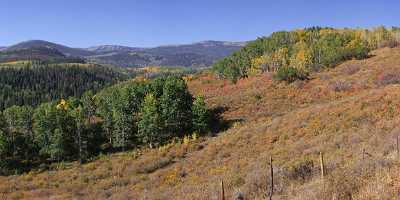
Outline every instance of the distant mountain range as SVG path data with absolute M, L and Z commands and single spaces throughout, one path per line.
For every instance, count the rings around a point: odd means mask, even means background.
M 246 42 L 205 41 L 186 45 L 175 45 L 161 46 L 153 48 L 144 48 L 115 45 L 104 45 L 85 48 L 72 48 L 67 46 L 40 40 L 30 40 L 7 47 L 0 47 L 0 62 L 8 61 L 12 61 L 20 59 L 51 59 L 70 58 L 74 59 L 79 58 L 83 59 L 87 61 L 102 64 L 109 64 L 122 67 L 139 67 L 155 65 L 156 66 L 174 66 L 197 67 L 204 67 L 212 65 L 215 61 L 231 54 L 244 46 Z

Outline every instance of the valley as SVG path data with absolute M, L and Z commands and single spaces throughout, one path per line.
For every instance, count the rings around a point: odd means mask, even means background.
M 332 1 L 269 1 L 261 0 L 239 1 L 220 0 L 184 1 L 137 1 L 55 0 L 0 2 L 0 23 L 3 27 L 0 32 L 0 200 L 320 200 L 400 200 L 400 16 L 398 0 L 365 1 L 336 0 Z
M 399 29 L 380 27 L 372 29 L 338 29 L 314 27 L 298 30 L 277 32 L 248 43 L 245 47 L 218 61 L 210 68 L 188 71 L 172 67 L 149 67 L 126 69 L 87 63 L 52 63 L 48 61 L 18 61 L 3 63 L 5 72 L 24 75 L 23 70 L 42 69 L 33 65 L 38 64 L 47 66 L 45 75 L 55 69 L 68 71 L 75 69 L 74 74 L 85 75 L 96 69 L 92 82 L 105 81 L 97 90 L 90 88 L 94 84 L 83 76 L 77 79 L 88 83 L 88 91 L 80 95 L 64 96 L 63 90 L 55 90 L 55 98 L 30 107 L 25 104 L 5 108 L 0 119 L 0 153 L 3 157 L 0 180 L 0 197 L 10 199 L 220 199 L 223 180 L 224 198 L 233 199 L 240 194 L 247 199 L 267 199 L 271 193 L 273 199 L 388 199 L 397 195 L 399 187 L 397 175 L 400 171 L 398 154 L 400 90 L 400 66 Z M 96 51 L 120 50 L 125 52 L 124 47 L 103 47 Z M 323 155 L 324 176 L 321 176 L 320 155 Z M 4 77 L 19 77 L 14 74 Z M 271 167 L 274 179 L 272 185 Z M 270 167 L 270 157 L 274 163 Z
M 365 60 L 346 62 L 335 68 L 312 74 L 310 81 L 291 84 L 274 83 L 268 73 L 239 81 L 235 85 L 228 81 L 218 80 L 207 74 L 200 76 L 187 84 L 194 95 L 204 94 L 208 104 L 214 108 L 222 107 L 227 109 L 223 112 L 223 119 L 233 121 L 232 127 L 216 136 L 190 140 L 187 144 L 172 143 L 164 148 L 136 150 L 128 152 L 102 156 L 90 163 L 80 166 L 75 163 L 56 164 L 52 170 L 43 172 L 33 172 L 20 176 L 1 177 L 0 191 L 12 199 L 39 199 L 50 197 L 57 199 L 70 199 L 83 197 L 87 199 L 111 198 L 116 199 L 214 199 L 218 197 L 221 179 L 225 181 L 227 198 L 231 198 L 237 191 L 242 191 L 249 199 L 261 199 L 265 197 L 268 180 L 268 156 L 273 156 L 276 168 L 276 199 L 288 199 L 321 198 L 326 195 L 342 197 L 350 193 L 359 199 L 373 199 L 383 194 L 389 197 L 395 194 L 399 187 L 394 182 L 399 169 L 394 147 L 398 121 L 399 89 L 397 84 L 380 84 L 379 76 L 386 71 L 399 71 L 400 67 L 399 58 L 400 48 L 384 48 L 373 52 L 372 57 Z M 328 190 L 321 188 L 317 162 L 320 150 L 326 155 L 327 179 Z M 299 167 L 310 167 L 310 171 L 301 175 L 294 172 Z M 363 159 L 360 153 L 363 148 L 373 157 Z M 351 86 L 337 90 L 334 86 L 340 83 L 347 83 Z M 374 187 L 376 180 L 381 185 L 378 189 Z M 314 165 L 305 165 L 310 162 Z

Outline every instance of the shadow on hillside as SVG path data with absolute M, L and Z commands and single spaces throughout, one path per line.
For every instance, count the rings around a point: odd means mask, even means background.
M 245 121 L 242 119 L 233 119 L 227 120 L 223 118 L 222 114 L 228 110 L 230 108 L 226 107 L 218 107 L 211 109 L 211 132 L 212 136 L 216 136 L 218 133 L 226 130 L 230 128 L 235 123 Z

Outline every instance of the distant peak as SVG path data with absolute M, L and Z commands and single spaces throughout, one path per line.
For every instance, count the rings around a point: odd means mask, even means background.
M 208 40 L 202 41 L 201 41 L 193 44 L 197 44 L 210 46 L 214 46 L 218 45 L 223 46 L 245 46 L 247 42 L 237 42 L 223 41 Z
M 144 48 L 131 47 L 120 45 L 99 45 L 97 46 L 93 46 L 86 49 L 86 50 L 93 51 L 103 52 L 112 51 L 127 51 L 140 50 Z
M 36 40 L 29 40 L 18 43 L 19 44 L 54 44 L 56 43 L 48 42 L 50 41 L 40 40 L 34 39 Z
M 236 46 L 241 47 L 246 45 L 248 43 L 246 42 L 235 42 L 225 41 L 207 40 L 203 40 L 205 41 L 196 42 L 189 44 L 179 44 L 163 45 L 158 47 L 177 47 L 184 46 L 195 45 L 199 45 L 207 47 L 218 46 Z

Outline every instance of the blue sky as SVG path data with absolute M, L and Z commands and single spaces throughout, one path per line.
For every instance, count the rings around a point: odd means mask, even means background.
M 145 47 L 161 45 L 190 43 L 205 40 L 246 41 L 254 39 L 259 36 L 267 35 L 275 31 L 313 26 L 350 27 L 371 27 L 380 25 L 395 26 L 400 26 L 400 0 L 271 0 L 130 0 L 0 0 L 0 46 L 10 45 L 21 41 L 33 39 L 41 39 L 64 44 L 75 47 L 85 47 L 103 44 L 115 44 Z

